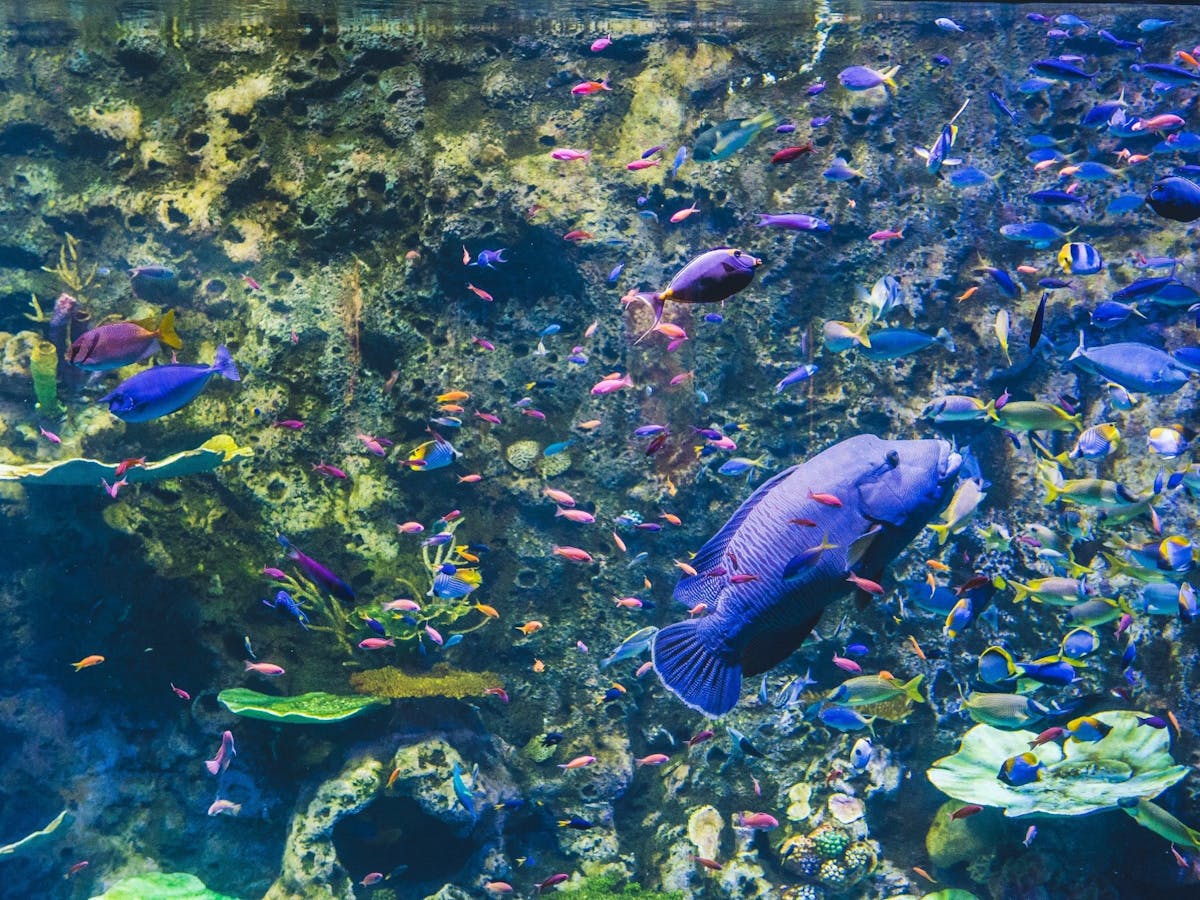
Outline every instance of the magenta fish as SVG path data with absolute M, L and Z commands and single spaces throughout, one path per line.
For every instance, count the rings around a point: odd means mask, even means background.
M 116 322 L 100 326 L 84 333 L 72 343 L 66 353 L 66 362 L 88 371 L 108 371 L 129 365 L 154 354 L 160 349 L 160 342 L 174 349 L 182 348 L 182 343 L 174 329 L 174 311 L 170 310 L 161 318 L 156 328 L 152 319 Z
M 216 775 L 225 771 L 236 754 L 232 732 L 226 730 L 222 735 L 221 745 L 216 755 L 213 759 L 205 761 L 206 768 L 210 774 Z
M 283 535 L 279 535 L 278 540 L 287 552 L 288 556 L 308 578 L 334 596 L 348 602 L 354 602 L 356 598 L 352 588 L 328 568 L 319 562 L 303 553 L 297 548 Z

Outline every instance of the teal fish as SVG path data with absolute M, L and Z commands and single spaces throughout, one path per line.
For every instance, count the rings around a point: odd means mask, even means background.
M 939 344 L 951 352 L 955 352 L 956 348 L 949 332 L 941 327 L 935 335 L 904 328 L 889 328 L 870 334 L 870 345 L 861 345 L 857 348 L 859 353 L 875 361 L 885 361 L 897 359 Z
M 610 665 L 638 656 L 649 648 L 651 642 L 658 629 L 652 626 L 647 626 L 636 631 L 621 642 L 608 657 L 604 658 L 600 663 L 600 668 L 605 668 Z
M 475 797 L 472 790 L 466 783 L 459 763 L 455 761 L 452 767 L 452 784 L 455 795 L 459 802 L 471 815 L 473 820 L 477 815 Z
M 772 128 L 779 123 L 778 117 L 772 112 L 763 112 L 753 118 L 730 120 L 709 128 L 699 135 L 693 148 L 692 156 L 694 160 L 703 162 L 724 160 L 745 146 L 764 128 Z

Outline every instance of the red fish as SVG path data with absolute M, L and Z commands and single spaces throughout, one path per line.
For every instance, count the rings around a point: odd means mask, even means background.
M 144 467 L 146 462 L 146 457 L 130 458 L 121 461 L 117 466 L 115 471 L 115 475 L 118 479 L 125 474 L 130 468 L 139 467 Z
M 792 161 L 804 155 L 814 152 L 815 148 L 811 140 L 804 145 L 788 147 L 776 152 L 771 159 L 772 164 L 778 165 Z
M 469 283 L 468 283 L 466 287 L 481 299 L 488 302 L 493 302 L 494 298 L 490 293 Z
M 577 243 L 585 240 L 589 240 L 594 237 L 590 232 L 583 230 L 576 229 L 566 233 L 563 237 L 564 240 Z
M 1041 745 L 1055 741 L 1065 736 L 1067 732 L 1065 728 L 1059 726 L 1055 726 L 1044 730 L 1032 741 L 1028 743 L 1031 750 Z
M 814 492 L 810 488 L 808 491 L 808 498 L 823 505 L 838 508 L 842 507 L 843 504 L 839 498 L 831 494 Z
M 970 804 L 959 808 L 952 813 L 950 817 L 953 820 L 965 819 L 982 811 L 983 807 L 977 804 Z

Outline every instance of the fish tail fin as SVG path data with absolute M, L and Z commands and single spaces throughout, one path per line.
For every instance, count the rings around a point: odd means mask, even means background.
M 215 759 L 211 760 L 206 760 L 205 763 L 206 768 L 209 773 L 214 775 L 218 774 L 220 765 L 219 761 Z
M 773 111 L 765 111 L 752 119 L 752 124 L 758 125 L 761 128 L 771 128 L 780 123 L 780 119 Z
M 1085 355 L 1086 349 L 1084 330 L 1080 330 L 1079 335 L 1079 343 L 1076 348 L 1069 357 L 1069 361 L 1079 358 Z
M 660 292 L 639 294 L 638 298 L 643 300 L 651 306 L 654 314 L 654 321 L 651 327 L 644 332 L 634 343 L 638 344 L 659 327 L 664 312 L 665 304 L 665 300 L 664 293 Z
M 923 703 L 925 699 L 921 693 L 919 688 L 921 683 L 924 679 L 924 674 L 920 674 L 909 681 L 900 685 L 908 698 L 914 702 L 919 703 Z
M 863 323 L 860 328 L 852 332 L 857 343 L 870 350 L 871 344 L 870 338 L 867 333 L 868 323 Z
M 162 317 L 158 324 L 157 333 L 159 340 L 174 349 L 178 349 L 182 348 L 182 342 L 177 333 L 174 324 L 175 314 L 173 309 L 167 311 Z
M 953 341 L 952 336 L 946 328 L 941 327 L 935 336 L 935 340 L 942 344 L 949 352 L 956 352 L 956 346 Z
M 687 705 L 711 717 L 723 715 L 736 705 L 741 689 L 742 672 L 740 664 L 726 662 L 704 645 L 700 638 L 699 632 L 703 619 L 689 619 L 665 627 L 655 635 L 652 645 L 652 657 L 654 668 L 665 686 L 674 693 Z
M 999 416 L 996 409 L 996 403 L 994 399 L 988 401 L 983 410 L 989 419 L 999 422 Z
M 938 545 L 941 546 L 945 544 L 949 536 L 950 526 L 947 522 L 940 524 L 930 524 L 926 526 L 937 535 L 938 541 Z
M 240 375 L 234 363 L 229 350 L 225 345 L 220 345 L 216 352 L 212 368 L 215 372 L 225 378 L 236 382 L 241 380 Z
M 884 72 L 880 73 L 882 76 L 883 83 L 893 90 L 897 90 L 898 86 L 894 79 L 894 77 L 900 69 L 900 65 L 897 64 Z
M 1013 603 L 1020 603 L 1025 601 L 1031 594 L 1030 587 L 1011 580 L 1006 583 L 1015 590 L 1015 595 L 1013 599 Z
M 1043 500 L 1043 504 L 1048 505 L 1054 502 L 1061 496 L 1061 488 L 1049 479 L 1042 479 L 1043 486 L 1046 490 L 1046 495 Z

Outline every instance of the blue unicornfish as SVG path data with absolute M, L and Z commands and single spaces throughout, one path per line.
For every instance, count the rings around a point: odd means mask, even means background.
M 184 407 L 200 394 L 215 374 L 233 381 L 240 381 L 240 376 L 227 348 L 223 345 L 217 349 L 212 365 L 171 364 L 152 367 L 130 377 L 97 402 L 108 403 L 111 413 L 126 422 L 145 422 L 170 414 Z

